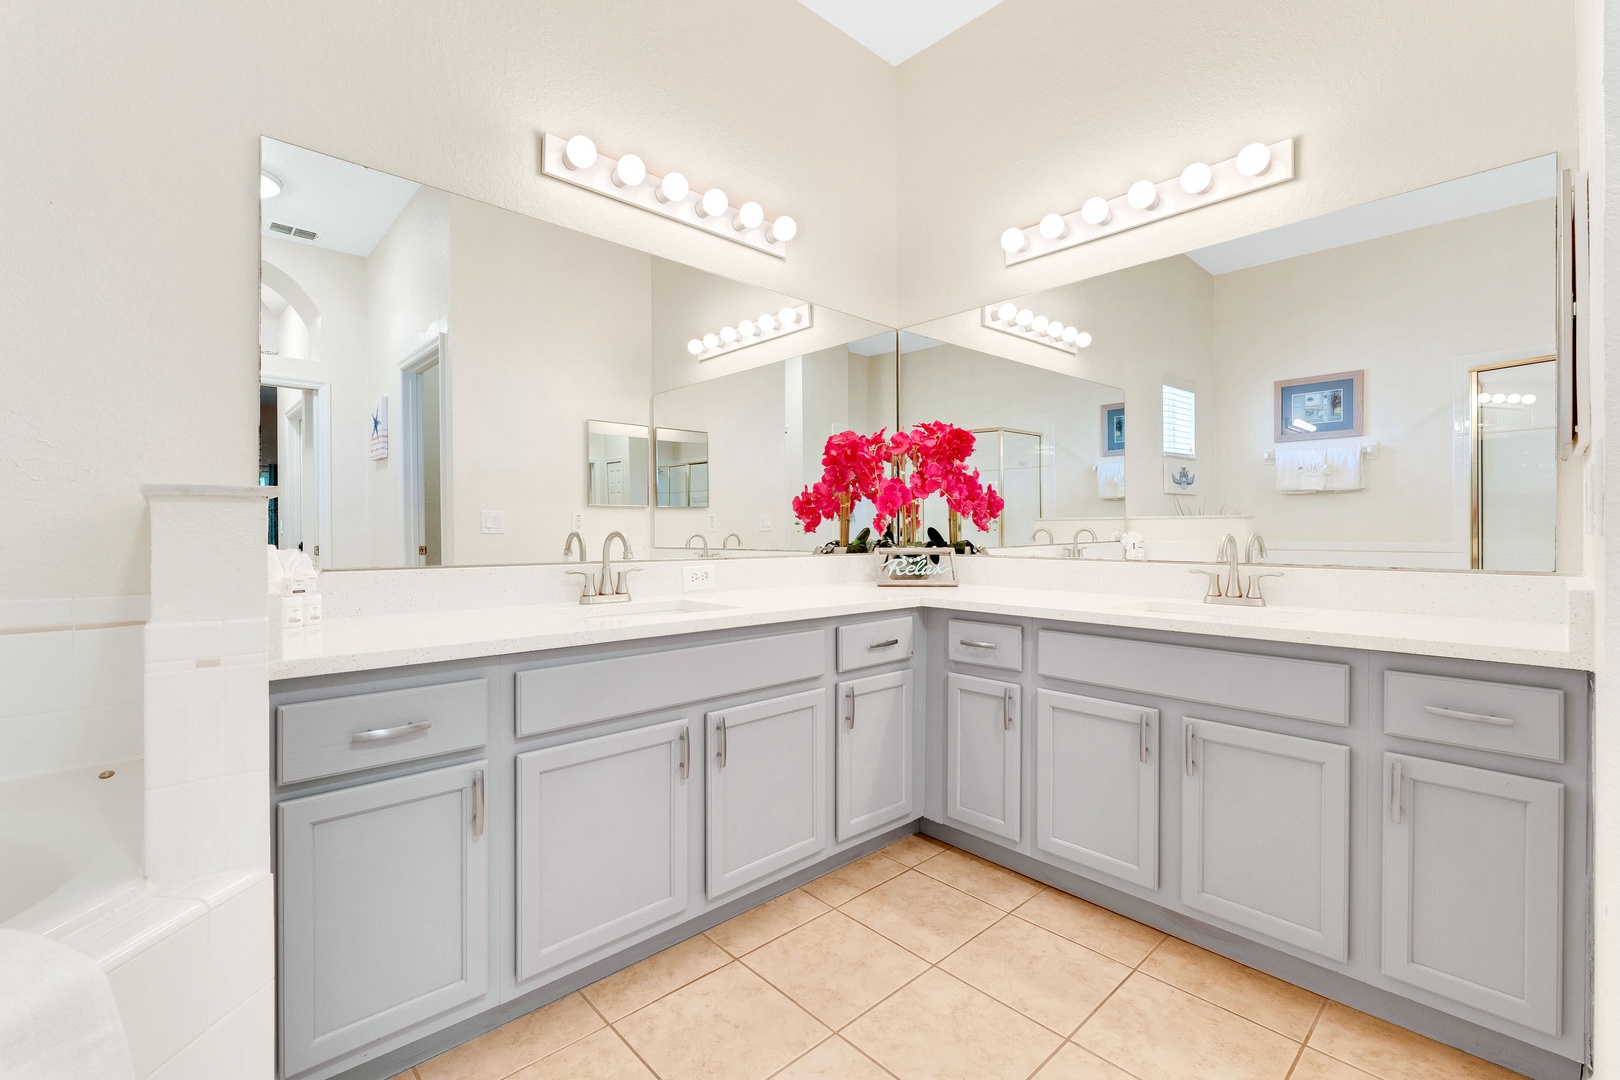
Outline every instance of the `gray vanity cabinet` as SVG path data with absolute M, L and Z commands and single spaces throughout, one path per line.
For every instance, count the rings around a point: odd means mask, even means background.
M 517 977 L 521 982 L 559 967 L 601 946 L 632 938 L 639 931 L 684 913 L 688 907 L 689 793 L 695 756 L 691 723 L 681 719 L 517 754 Z
M 911 820 L 917 813 L 913 775 L 913 672 L 908 669 L 842 682 L 837 689 L 836 837 L 840 841 L 883 826 Z
M 1549 1035 L 1560 1035 L 1562 868 L 1564 787 L 1554 782 L 1388 752 L 1384 756 L 1382 973 Z
M 1159 888 L 1159 715 L 1156 709 L 1044 689 L 1037 691 L 1035 841 L 1037 848 L 1057 858 L 1102 872 L 1149 889 Z
M 1183 721 L 1182 836 L 1182 902 L 1189 907 L 1342 963 L 1348 960 L 1349 798 L 1350 749 L 1342 745 L 1187 717 Z
M 488 975 L 488 842 L 484 833 L 483 790 L 486 762 L 477 761 L 286 801 L 280 804 L 278 874 L 281 899 L 281 1068 L 290 1076 L 414 1026 L 485 995 Z
M 946 739 L 947 779 L 944 810 L 949 819 L 1016 842 L 1021 839 L 1021 691 L 1019 685 L 952 672 L 947 677 Z
M 707 895 L 713 898 L 768 879 L 786 867 L 813 858 L 830 844 L 829 775 L 830 762 L 828 690 L 814 689 L 706 714 L 707 804 Z

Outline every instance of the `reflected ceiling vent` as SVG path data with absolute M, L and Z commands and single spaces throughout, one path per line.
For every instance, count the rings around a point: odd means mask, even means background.
M 316 232 L 291 226 L 283 223 L 271 222 L 268 227 L 270 231 L 303 240 L 312 241 L 316 240 L 318 235 Z

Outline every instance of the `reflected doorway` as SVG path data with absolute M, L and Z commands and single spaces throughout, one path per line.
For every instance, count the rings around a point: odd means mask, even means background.
M 1039 433 L 1010 428 L 973 429 L 975 447 L 967 462 L 1004 498 L 1005 508 L 988 535 L 996 546 L 1029 544 L 1037 523 L 1043 515 L 1043 436 Z M 972 540 L 977 532 L 964 522 L 963 534 Z
M 407 558 L 408 566 L 441 566 L 446 564 L 444 523 L 446 518 L 445 451 L 445 401 L 441 342 L 437 340 L 402 362 L 402 406 Z
M 279 549 L 304 551 L 318 567 L 331 558 L 329 527 L 327 383 L 269 377 L 260 383 L 259 485 L 277 487 L 277 496 L 267 501 L 266 543 Z
M 1503 571 L 1552 572 L 1555 568 L 1555 533 L 1557 472 L 1558 376 L 1555 357 L 1541 357 L 1472 369 L 1471 376 L 1473 421 L 1472 468 L 1472 568 Z

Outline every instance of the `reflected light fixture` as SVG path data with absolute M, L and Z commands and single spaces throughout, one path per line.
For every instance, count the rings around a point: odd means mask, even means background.
M 271 173 L 261 170 L 260 175 L 260 199 L 263 200 L 275 197 L 282 192 L 282 182 Z
M 725 326 L 717 332 L 710 332 L 687 342 L 687 352 L 701 361 L 751 346 L 808 328 L 812 322 L 812 307 L 807 304 L 788 304 L 775 313 L 763 313 L 752 319 L 743 319 L 733 326 Z
M 1079 329 L 1010 302 L 985 306 L 982 310 L 981 324 L 985 327 L 1054 348 L 1072 354 L 1090 345 L 1092 338 L 1090 334 Z

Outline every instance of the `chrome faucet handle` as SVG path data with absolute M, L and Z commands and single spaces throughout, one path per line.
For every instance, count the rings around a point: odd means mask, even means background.
M 595 576 L 590 571 L 574 570 L 566 570 L 567 574 L 580 576 L 584 579 L 582 597 L 591 597 L 597 595 L 597 587 Z
M 628 581 L 628 575 L 635 573 L 642 572 L 647 568 L 641 567 L 632 567 L 618 572 L 615 590 L 615 595 L 622 595 L 629 596 Z
M 1245 596 L 1252 599 L 1263 600 L 1261 580 L 1267 578 L 1285 576 L 1280 572 L 1266 572 L 1252 575 L 1249 580 Z
M 1205 595 L 1205 599 L 1222 597 L 1220 582 L 1221 572 L 1192 568 L 1188 572 L 1192 574 L 1200 574 L 1208 577 L 1208 588 Z

